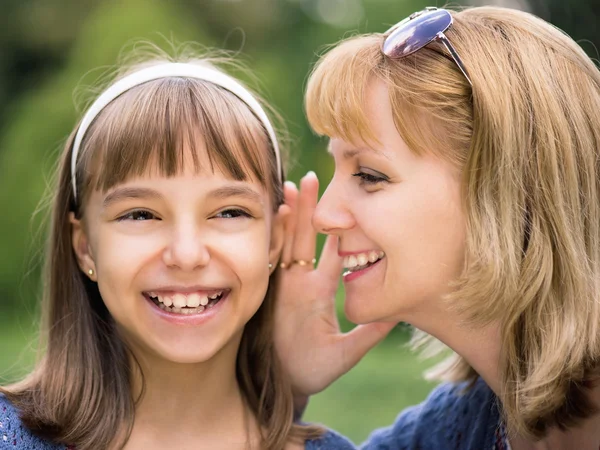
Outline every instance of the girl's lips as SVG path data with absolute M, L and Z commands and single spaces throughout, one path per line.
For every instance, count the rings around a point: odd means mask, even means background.
M 164 295 L 169 295 L 180 294 L 187 295 L 193 293 L 201 293 L 209 295 L 219 292 L 229 291 L 230 289 L 224 287 L 220 288 L 197 286 L 184 287 L 178 286 L 164 286 L 146 290 L 145 289 L 144 293 L 158 293 Z
M 368 273 L 373 269 L 379 266 L 380 264 L 385 258 L 383 258 L 378 260 L 374 263 L 363 269 L 353 272 L 349 271 L 343 274 L 343 279 L 344 283 L 348 283 Z
M 157 314 L 159 318 L 167 322 L 175 325 L 192 326 L 198 326 L 208 321 L 220 312 L 223 306 L 222 305 L 227 302 L 230 291 L 228 290 L 223 293 L 222 298 L 210 308 L 206 308 L 202 312 L 193 314 L 186 314 L 176 313 L 164 310 L 157 306 L 151 298 L 146 295 L 143 295 L 144 299 L 150 307 L 153 313 Z

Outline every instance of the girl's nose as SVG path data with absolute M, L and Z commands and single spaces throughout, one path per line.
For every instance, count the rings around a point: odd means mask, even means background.
M 165 264 L 170 267 L 176 267 L 185 271 L 192 271 L 198 268 L 206 266 L 211 258 L 206 244 L 202 238 L 200 227 L 193 223 L 187 224 L 182 224 L 172 230 L 169 244 L 165 249 L 163 257 Z

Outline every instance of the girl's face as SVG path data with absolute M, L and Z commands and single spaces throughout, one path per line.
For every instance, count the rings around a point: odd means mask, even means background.
M 465 243 L 465 224 L 461 206 L 460 173 L 448 163 L 432 155 L 417 156 L 407 147 L 394 125 L 387 87 L 380 81 L 369 85 L 367 111 L 373 131 L 380 143 L 377 147 L 357 146 L 339 139 L 331 139 L 330 151 L 335 161 L 335 174 L 317 207 L 313 220 L 316 227 L 322 232 L 339 236 L 339 254 L 344 258 L 346 299 L 345 308 L 347 316 L 355 323 L 391 320 L 413 321 L 415 315 L 426 316 L 439 306 L 442 295 L 450 291 L 449 283 L 459 275 L 463 266 Z
M 245 325 L 260 307 L 268 286 L 270 272 L 269 263 L 276 261 L 282 242 L 282 214 L 274 214 L 269 194 L 259 183 L 234 181 L 217 170 L 205 169 L 199 173 L 186 169 L 181 174 L 169 178 L 151 173 L 115 186 L 105 193 L 95 191 L 90 195 L 82 222 L 73 219 L 73 244 L 84 273 L 92 267 L 102 297 L 125 339 L 137 353 L 178 363 L 207 362 L 225 347 L 235 353 Z M 200 155 L 201 167 L 211 168 L 207 156 Z M 194 167 L 190 157 L 184 167 Z

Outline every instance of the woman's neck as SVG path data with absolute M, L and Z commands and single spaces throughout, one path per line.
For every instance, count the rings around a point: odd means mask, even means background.
M 500 391 L 501 382 L 500 373 L 501 333 L 499 323 L 493 323 L 479 327 L 469 326 L 460 318 L 456 312 L 447 310 L 436 313 L 429 311 L 426 317 L 415 317 L 413 321 L 408 322 L 417 328 L 435 337 L 467 361 L 472 368 L 476 371 L 497 396 Z M 600 450 L 600 416 L 597 415 L 588 419 L 579 427 L 564 431 L 557 429 L 551 429 L 546 437 L 540 441 L 535 442 L 521 436 L 515 436 L 510 439 L 512 450 L 570 450 L 574 448 L 581 450 Z M 600 387 L 596 387 L 592 393 L 593 398 L 600 404 Z
M 500 346 L 501 342 L 500 327 L 496 324 L 491 324 L 481 327 L 470 326 L 457 312 L 449 308 L 432 308 L 398 319 L 409 323 L 416 328 L 434 337 L 467 361 L 495 393 L 499 393 L 500 377 Z
M 224 347 L 210 361 L 194 364 L 180 364 L 170 362 L 156 356 L 146 354 L 138 358 L 142 367 L 144 388 L 141 400 L 137 403 L 132 434 L 125 449 L 176 448 L 180 449 L 193 448 L 236 448 L 245 449 L 248 441 L 256 441 L 259 437 L 257 423 L 245 401 L 236 377 L 236 362 L 239 340 Z M 140 375 L 133 377 L 134 392 L 140 392 L 142 384 Z

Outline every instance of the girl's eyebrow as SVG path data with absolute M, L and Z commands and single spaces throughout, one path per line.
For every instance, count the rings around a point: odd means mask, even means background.
M 109 194 L 104 198 L 103 204 L 103 208 L 107 208 L 111 205 L 117 202 L 127 199 L 139 199 L 143 198 L 146 199 L 151 198 L 158 199 L 162 197 L 160 193 L 152 189 L 139 187 L 125 187 L 123 188 L 117 189 Z
M 103 208 L 105 209 L 118 202 L 129 199 L 158 199 L 162 198 L 161 194 L 153 189 L 140 187 L 124 187 L 115 190 L 106 196 L 103 202 Z M 226 199 L 232 197 L 240 197 L 259 204 L 263 206 L 263 200 L 260 194 L 249 187 L 243 186 L 224 186 L 215 189 L 209 192 L 207 196 L 219 199 Z
M 215 189 L 209 192 L 208 196 L 219 199 L 225 199 L 231 197 L 240 197 L 257 203 L 261 205 L 263 204 L 263 200 L 261 195 L 254 190 L 249 187 L 243 186 L 224 186 Z

